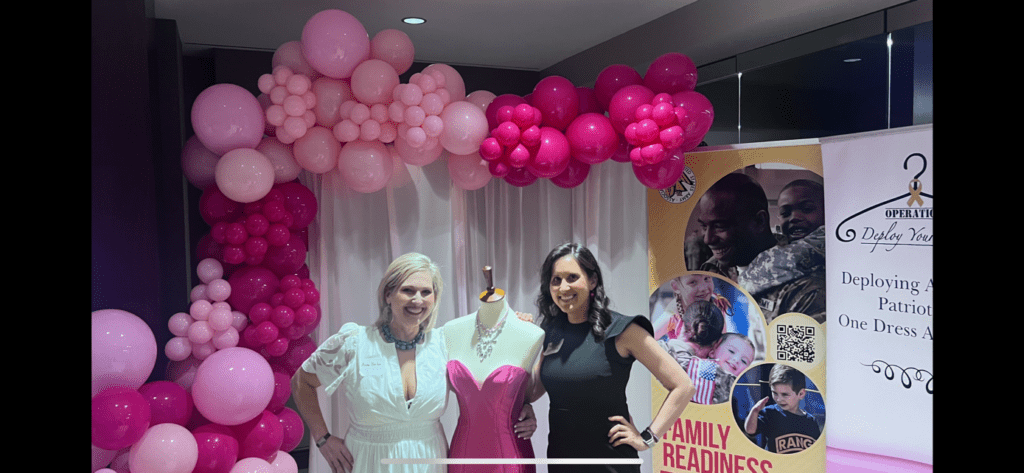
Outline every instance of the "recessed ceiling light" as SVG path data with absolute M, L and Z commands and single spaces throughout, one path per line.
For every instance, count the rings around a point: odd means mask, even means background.
M 417 17 L 407 17 L 402 19 L 403 22 L 407 24 L 416 25 L 425 23 L 425 19 Z
M 844 59 L 843 62 L 852 63 L 861 61 L 861 58 L 847 58 L 849 59 Z

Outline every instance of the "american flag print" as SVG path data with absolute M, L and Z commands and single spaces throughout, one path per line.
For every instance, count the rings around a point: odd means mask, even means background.
M 711 404 L 715 387 L 715 377 L 717 364 L 714 360 L 702 359 L 695 357 L 690 360 L 687 371 L 687 373 L 696 388 L 692 401 L 699 404 Z

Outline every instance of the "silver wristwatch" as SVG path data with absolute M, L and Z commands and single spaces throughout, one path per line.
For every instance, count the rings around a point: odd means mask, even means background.
M 325 435 L 315 441 L 315 444 L 317 448 L 319 448 L 323 446 L 331 436 L 328 432 Z
M 658 441 L 658 437 L 653 434 L 649 427 L 640 433 L 641 438 L 648 448 L 652 448 Z

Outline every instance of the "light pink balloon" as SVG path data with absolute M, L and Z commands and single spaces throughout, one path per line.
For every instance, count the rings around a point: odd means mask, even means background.
M 249 457 L 238 460 L 228 473 L 277 473 L 272 465 L 265 460 L 254 457 Z
M 192 342 L 185 336 L 179 336 L 171 338 L 166 344 L 164 352 L 168 359 L 174 361 L 183 361 L 191 355 L 192 351 Z
M 199 284 L 194 287 L 190 292 L 190 302 L 194 302 L 198 300 L 206 299 L 206 284 Z
M 282 65 L 287 67 L 294 72 L 305 75 L 314 81 L 321 76 L 305 59 L 302 54 L 302 46 L 300 41 L 291 41 L 282 44 L 275 52 L 272 58 L 271 71 Z
M 197 320 L 189 326 L 188 333 L 188 340 L 194 345 L 202 344 L 208 342 L 212 337 L 214 332 L 210 327 L 207 320 Z
M 422 72 L 426 74 L 436 71 L 440 72 L 445 77 L 445 84 L 443 87 L 448 90 L 451 102 L 462 101 L 466 98 L 465 84 L 461 76 L 452 66 L 441 63 L 436 63 L 426 67 Z
M 316 104 L 313 109 L 316 117 L 317 124 L 328 128 L 332 127 L 342 119 L 340 115 L 340 108 L 343 103 L 354 99 L 349 81 L 323 77 L 313 82 L 312 89 L 316 97 Z
M 444 128 L 439 138 L 443 147 L 454 154 L 466 155 L 478 150 L 482 141 L 489 135 L 488 125 L 486 115 L 477 105 L 464 101 L 456 101 L 449 104 L 440 115 L 444 124 Z
M 224 83 L 211 86 L 201 92 L 194 101 L 191 111 L 191 120 L 194 131 L 203 145 L 212 152 L 221 156 L 231 150 L 239 148 L 255 148 L 262 138 L 265 127 L 264 111 L 255 96 L 240 86 Z
M 265 409 L 273 395 L 274 385 L 273 372 L 268 362 L 256 352 L 246 348 L 236 347 L 217 351 L 204 360 L 197 370 L 192 388 L 192 393 L 196 409 L 207 419 L 218 424 L 230 426 L 244 423 L 255 417 Z
M 157 346 L 155 337 L 146 322 L 134 314 L 119 309 L 105 309 L 92 312 L 91 326 L 92 334 L 91 356 L 92 396 L 113 385 L 123 385 L 137 390 L 148 378 L 152 372 L 156 362 Z
M 411 174 L 406 164 L 396 150 L 394 145 L 388 145 L 387 148 L 391 155 L 393 166 L 392 176 L 387 185 L 387 187 L 392 189 L 399 188 L 411 182 Z
M 487 107 L 496 97 L 495 93 L 485 90 L 477 90 L 467 95 L 465 101 L 472 103 L 478 106 L 486 113 Z
M 257 150 L 250 148 L 238 148 L 227 152 L 219 160 L 215 170 L 216 183 L 219 190 L 229 199 L 241 203 L 255 202 L 267 195 L 274 183 L 274 170 L 270 160 Z
M 386 29 L 377 33 L 371 40 L 371 58 L 382 60 L 391 65 L 398 74 L 403 74 L 411 67 L 414 61 L 415 54 L 415 50 L 412 42 L 408 35 L 402 31 L 394 29 Z
M 297 473 L 298 469 L 297 463 L 291 455 L 285 451 L 279 450 L 270 464 L 274 471 L 274 473 Z
M 347 143 L 342 147 L 338 161 L 338 169 L 344 181 L 350 188 L 363 193 L 372 193 L 384 188 L 391 177 L 394 169 L 391 155 L 384 144 L 377 141 L 371 142 L 367 141 L 358 140 Z
M 129 454 L 129 466 L 131 471 L 135 473 L 191 473 L 198 461 L 198 445 L 192 433 L 184 427 L 173 423 L 164 423 L 151 426 L 136 443 L 132 445 Z
M 465 190 L 475 190 L 484 187 L 490 180 L 492 176 L 488 167 L 488 162 L 480 156 L 479 152 L 475 152 L 467 155 L 450 155 L 448 158 L 448 167 L 450 175 L 454 185 L 459 188 Z
M 206 258 L 197 263 L 197 273 L 200 279 L 204 283 L 208 283 L 213 280 L 223 278 L 224 274 L 223 266 L 220 261 L 214 258 Z
M 441 155 L 444 150 L 439 140 L 429 140 L 424 146 L 416 147 L 412 146 L 403 136 L 399 135 L 394 142 L 395 151 L 398 155 L 406 164 L 420 166 L 424 166 L 433 162 Z
M 200 189 L 204 189 L 215 182 L 214 173 L 219 156 L 205 147 L 196 135 L 194 135 L 187 140 L 182 150 L 181 161 L 182 170 L 186 178 L 191 184 Z
M 264 155 L 271 163 L 274 170 L 274 180 L 275 184 L 290 182 L 296 179 L 302 171 L 302 168 L 295 159 L 293 155 L 292 145 L 284 144 L 280 140 L 273 136 L 268 136 L 263 139 L 256 149 Z
M 345 143 L 358 139 L 360 132 L 360 126 L 356 124 L 350 119 L 345 119 L 335 125 L 332 131 L 333 136 L 340 142 Z
M 383 103 L 391 99 L 393 90 L 399 83 L 399 77 L 394 67 L 384 61 L 377 59 L 368 59 L 359 64 L 354 70 L 351 76 L 351 87 L 354 97 L 364 104 L 372 104 Z
M 303 56 L 316 71 L 330 78 L 343 79 L 350 77 L 355 68 L 370 56 L 370 40 L 365 28 L 354 16 L 341 10 L 329 9 L 315 14 L 304 25 L 301 35 L 301 41 Z
M 329 171 L 336 166 L 341 146 L 331 130 L 320 126 L 316 126 L 307 131 L 306 135 L 296 141 L 293 146 L 293 152 L 296 160 L 302 168 L 314 173 L 321 174 Z
M 216 279 L 211 281 L 207 285 L 207 289 L 206 293 L 210 300 L 215 302 L 224 301 L 230 296 L 231 290 L 230 284 L 225 279 Z
M 240 336 L 237 330 L 229 325 L 225 330 L 216 332 L 210 342 L 219 350 L 222 350 L 227 348 L 236 347 Z
M 165 379 L 172 381 L 190 391 L 200 362 L 194 358 L 187 358 L 179 361 L 173 359 L 168 365 L 165 372 Z
M 188 313 L 178 312 L 170 317 L 168 321 L 168 327 L 171 333 L 176 336 L 186 336 L 188 328 L 194 320 Z

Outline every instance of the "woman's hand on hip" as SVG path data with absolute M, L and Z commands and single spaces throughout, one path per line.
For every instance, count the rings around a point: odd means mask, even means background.
M 531 438 L 537 427 L 537 423 L 534 411 L 531 404 L 524 404 L 519 420 L 514 426 L 514 433 L 520 438 L 527 439 Z
M 609 439 L 609 443 L 616 447 L 624 444 L 632 446 L 638 451 L 643 451 L 648 449 L 647 444 L 642 439 L 639 432 L 632 423 L 621 416 L 613 416 L 608 418 L 610 421 L 619 422 L 608 433 Z

